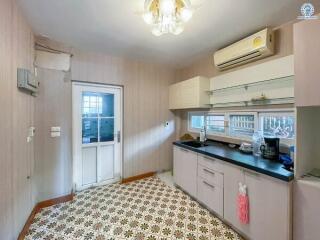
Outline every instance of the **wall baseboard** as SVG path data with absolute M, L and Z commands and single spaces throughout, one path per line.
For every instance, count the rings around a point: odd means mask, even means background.
M 18 237 L 18 240 L 24 240 L 25 237 L 31 225 L 36 214 L 41 211 L 41 209 L 54 205 L 61 203 L 67 202 L 73 200 L 74 195 L 72 192 L 71 194 L 56 198 L 40 202 L 36 204 L 28 218 L 23 228 Z
M 67 202 L 73 200 L 74 195 L 73 193 L 71 194 L 60 197 L 40 202 L 37 205 L 37 206 L 40 211 L 43 207 L 44 208 L 61 203 Z
M 138 180 L 139 180 L 149 177 L 153 176 L 157 173 L 155 172 L 150 172 L 146 173 L 139 175 L 134 176 L 127 178 L 122 179 L 121 184 L 124 184 Z

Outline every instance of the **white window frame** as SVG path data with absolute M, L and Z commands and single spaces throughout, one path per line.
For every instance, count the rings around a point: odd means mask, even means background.
M 207 126 L 206 128 L 207 132 L 206 131 L 207 135 L 216 136 L 226 136 L 228 128 L 227 123 L 226 125 L 227 118 L 227 114 L 224 112 L 210 112 L 206 114 L 205 113 L 205 124 L 207 123 L 207 119 L 206 118 L 208 116 L 222 116 L 223 114 L 224 118 L 224 130 L 223 134 L 222 132 L 217 132 L 208 130 Z
M 204 125 L 206 120 L 205 118 L 205 114 L 206 116 L 205 112 L 188 112 L 188 131 L 194 133 L 199 133 L 201 130 L 201 128 L 193 128 L 191 125 L 191 117 L 194 116 L 204 116 Z
M 254 117 L 254 130 L 255 132 L 258 128 L 258 123 L 259 125 L 258 118 L 258 112 L 253 111 L 251 112 L 242 112 L 240 111 L 234 112 L 231 111 L 227 113 L 227 117 L 228 125 L 227 129 L 226 136 L 227 137 L 235 139 L 246 140 L 250 140 L 253 138 L 250 136 L 243 135 L 235 136 L 230 134 L 230 115 L 242 115 L 249 116 L 253 115 Z
M 253 137 L 247 136 L 234 136 L 230 135 L 229 125 L 230 121 L 230 115 L 254 115 L 255 120 L 254 121 L 254 131 L 262 130 L 261 121 L 261 116 L 279 116 L 286 115 L 295 117 L 295 125 L 296 123 L 296 114 L 294 108 L 288 108 L 284 109 L 253 109 L 249 111 L 243 111 L 239 110 L 235 111 L 225 111 L 221 110 L 206 112 L 202 112 L 198 111 L 188 112 L 188 131 L 194 133 L 199 133 L 201 129 L 191 127 L 191 116 L 204 116 L 204 122 L 206 126 L 206 116 L 219 115 L 217 116 L 225 115 L 225 132 L 221 133 L 212 131 L 207 131 L 207 136 L 214 136 L 247 141 L 251 141 Z M 295 132 L 295 139 L 290 139 L 280 138 L 280 142 L 286 144 L 290 145 L 294 145 L 296 140 L 295 141 L 296 135 L 296 126 L 294 126 Z
M 290 111 L 290 110 L 286 111 L 271 111 L 259 112 L 258 117 L 259 126 L 259 130 L 262 131 L 262 124 L 261 117 L 264 116 L 281 116 L 285 115 L 287 116 L 291 116 L 295 118 L 294 124 L 295 134 L 295 138 L 292 139 L 280 138 L 281 143 L 287 144 L 289 145 L 293 145 L 295 144 L 296 134 L 296 115 L 294 110 Z

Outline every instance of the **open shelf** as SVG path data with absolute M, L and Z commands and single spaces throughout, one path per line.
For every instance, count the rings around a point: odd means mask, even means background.
M 292 104 L 294 103 L 294 99 L 293 97 L 290 97 L 286 98 L 282 98 L 268 99 L 260 100 L 242 101 L 236 102 L 218 103 L 212 104 L 210 105 L 214 108 L 225 107 L 240 107 L 257 106 L 270 105 L 289 104 L 291 103 Z
M 233 86 L 229 87 L 222 88 L 209 91 L 210 94 L 227 91 L 233 90 L 242 89 L 248 90 L 249 88 L 263 85 L 265 86 L 271 84 L 279 83 L 279 82 L 283 83 L 288 82 L 286 83 L 294 85 L 294 76 L 292 75 L 293 76 L 288 76 L 280 78 L 271 79 L 257 82 L 244 84 L 238 85 Z

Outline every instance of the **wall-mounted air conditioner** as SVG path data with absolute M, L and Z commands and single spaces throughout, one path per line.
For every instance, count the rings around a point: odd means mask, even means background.
M 269 27 L 263 30 L 246 38 L 235 43 L 214 53 L 214 63 L 216 67 L 220 70 L 224 70 L 230 68 L 243 64 L 257 60 L 274 54 L 274 36 L 273 32 Z

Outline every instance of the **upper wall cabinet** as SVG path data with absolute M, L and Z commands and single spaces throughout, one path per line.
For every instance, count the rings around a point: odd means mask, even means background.
M 294 24 L 294 51 L 295 59 L 294 63 L 295 75 L 295 91 L 296 105 L 297 107 L 310 106 L 320 106 L 320 96 L 319 92 L 320 84 L 320 69 L 319 65 L 320 47 L 320 20 L 307 20 Z
M 294 103 L 294 62 L 293 55 L 273 60 L 256 65 L 220 75 L 211 79 L 210 84 L 211 97 L 210 102 L 214 108 L 219 107 L 244 106 L 253 105 L 281 104 Z
M 197 77 L 174 84 L 169 87 L 169 109 L 182 109 L 203 108 L 209 108 L 210 100 L 208 92 L 210 86 L 210 82 L 208 78 L 197 76 Z

